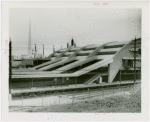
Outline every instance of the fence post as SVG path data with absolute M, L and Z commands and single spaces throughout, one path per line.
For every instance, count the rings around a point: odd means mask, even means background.
M 114 88 L 113 90 L 113 97 L 114 95 Z
M 59 96 L 59 106 L 60 104 L 60 94 Z
M 72 105 L 74 104 L 74 92 L 73 94 Z
M 103 91 L 103 98 L 104 96 L 104 89 Z
M 88 88 L 89 96 L 89 101 L 90 99 L 90 90 Z
M 125 89 L 124 91 L 124 97 L 125 95 Z
M 22 97 L 22 107 L 23 105 L 23 95 Z
M 43 93 L 42 95 L 42 108 L 43 106 Z
M 54 100 L 54 107 L 55 105 L 55 98 Z

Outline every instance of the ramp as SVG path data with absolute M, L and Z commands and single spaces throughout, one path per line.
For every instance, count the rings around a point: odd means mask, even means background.
M 97 73 L 97 74 L 84 83 L 84 85 L 88 85 L 95 81 L 96 80 L 101 76 L 101 73 Z

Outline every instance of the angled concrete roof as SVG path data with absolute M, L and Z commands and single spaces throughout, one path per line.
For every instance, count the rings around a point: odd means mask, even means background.
M 83 47 L 72 47 L 59 50 L 50 55 L 50 60 L 52 61 L 49 61 L 38 66 L 33 67 L 32 69 L 37 70 L 41 72 L 43 72 L 41 77 L 76 77 L 87 73 L 98 68 L 105 66 L 109 64 L 114 61 L 113 60 L 114 56 L 125 47 L 125 46 L 131 42 L 132 41 L 125 41 L 121 42 L 112 42 L 101 45 L 99 44 L 94 44 Z M 11 77 L 15 78 L 20 77 L 26 78 L 31 77 L 38 77 L 39 75 L 40 74 L 35 72 L 33 73 L 26 73 L 28 75 L 24 76 L 23 75 L 25 72 L 18 72 L 23 74 L 22 75 L 18 75 L 17 74 L 16 72 L 14 76 Z M 64 73 L 65 71 L 70 70 L 81 65 L 87 64 L 87 63 L 89 64 L 85 67 L 72 73 Z M 94 62 L 90 64 L 91 61 L 97 61 L 95 62 Z

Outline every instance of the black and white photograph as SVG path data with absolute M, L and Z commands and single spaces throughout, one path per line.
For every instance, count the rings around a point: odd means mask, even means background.
M 142 31 L 142 8 L 81 8 L 35 8 L 27 7 L 23 8 L 9 8 L 8 22 L 9 26 L 9 38 L 4 42 L 9 48 L 3 52 L 8 55 L 8 94 L 4 94 L 8 97 L 8 112 L 11 113 L 94 113 L 98 115 L 102 114 L 105 116 L 110 113 L 142 113 L 142 71 L 142 55 L 141 51 L 143 51 L 142 44 L 143 40 Z M 93 6 L 109 6 L 108 2 L 102 3 L 92 2 Z

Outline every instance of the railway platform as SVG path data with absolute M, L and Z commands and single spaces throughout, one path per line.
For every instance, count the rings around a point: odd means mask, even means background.
M 118 85 L 123 85 L 132 84 L 135 82 L 133 81 L 123 81 L 121 82 L 115 82 L 110 84 L 108 83 L 103 83 L 99 84 L 93 83 L 89 85 L 81 84 L 77 84 L 65 86 L 58 86 L 54 87 L 56 86 L 48 87 L 35 87 L 28 89 L 11 89 L 11 94 L 15 94 L 30 93 L 40 92 L 47 91 L 54 91 L 69 90 L 73 90 L 85 88 L 85 89 L 87 88 L 100 87 Z M 136 83 L 140 83 L 141 81 L 142 80 L 137 80 Z

